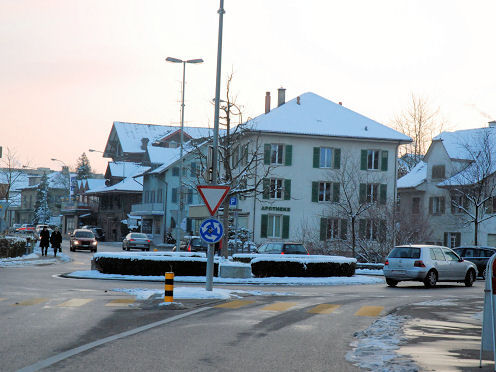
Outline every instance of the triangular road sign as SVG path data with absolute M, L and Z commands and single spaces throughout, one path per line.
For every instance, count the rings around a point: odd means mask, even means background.
M 202 185 L 198 185 L 197 188 L 198 191 L 205 203 L 209 211 L 212 216 L 214 215 L 224 199 L 231 188 L 228 186 L 218 186 Z

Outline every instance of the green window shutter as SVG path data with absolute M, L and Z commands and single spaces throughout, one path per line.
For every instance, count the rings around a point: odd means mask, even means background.
M 284 200 L 290 200 L 291 196 L 291 180 L 289 179 L 285 179 L 284 182 Z
M 341 153 L 341 149 L 337 148 L 339 149 L 334 149 L 334 169 L 340 169 L 340 163 Z
M 429 214 L 433 214 L 433 197 L 430 197 L 429 200 Z
M 442 197 L 440 199 L 440 213 L 443 214 L 445 213 L 445 199 L 446 198 Z
M 261 216 L 261 232 L 260 234 L 261 238 L 266 238 L 267 236 L 268 217 L 268 215 L 264 214 L 263 214 Z
M 327 230 L 327 219 L 325 218 L 321 218 L 320 221 L 320 239 L 321 241 L 325 241 L 326 240 Z
M 448 234 L 446 231 L 444 234 L 444 239 L 443 244 L 444 246 L 448 246 Z
M 270 193 L 270 180 L 268 179 L 263 179 L 263 199 L 269 199 Z
M 359 203 L 365 203 L 367 198 L 366 193 L 366 184 L 361 183 L 359 187 Z
M 286 145 L 285 148 L 285 165 L 287 166 L 291 166 L 292 164 L 292 145 Z
M 289 237 L 289 224 L 290 216 L 286 215 L 283 215 L 283 219 L 282 234 L 282 238 L 284 239 L 288 239 Z
M 320 166 L 320 147 L 314 147 L 313 150 L 313 168 L 319 168 Z
M 455 233 L 455 247 L 459 247 L 461 244 L 461 233 Z
M 348 223 L 347 219 L 341 219 L 341 224 L 340 239 L 345 240 L 347 240 L 347 225 L 348 227 L 347 221 Z
M 368 153 L 367 150 L 361 150 L 361 164 L 360 169 L 363 170 L 367 170 L 367 157 Z
M 333 202 L 339 202 L 340 190 L 340 184 L 338 183 L 333 183 Z
M 365 237 L 366 224 L 366 220 L 362 219 L 360 219 L 359 222 L 359 235 L 360 239 L 364 239 Z
M 383 171 L 387 171 L 388 169 L 388 151 L 382 151 L 381 164 L 381 170 Z
M 380 184 L 380 204 L 386 204 L 387 196 L 387 184 Z
M 270 144 L 264 144 L 264 163 L 265 165 L 269 165 L 270 164 L 271 146 Z
M 319 182 L 312 182 L 312 202 L 318 202 L 318 198 Z

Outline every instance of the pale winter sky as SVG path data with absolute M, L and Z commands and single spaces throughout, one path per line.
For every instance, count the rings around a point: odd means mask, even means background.
M 205 64 L 186 66 L 186 125 L 213 125 L 214 110 L 211 101 L 215 95 L 215 75 L 217 48 L 219 0 L 1 0 L 0 5 L 0 99 L 1 125 L 0 146 L 14 148 L 22 161 L 34 166 L 50 166 L 58 170 L 60 164 L 49 160 L 55 157 L 73 166 L 82 152 L 87 152 L 91 163 L 97 171 L 103 172 L 107 161 L 98 153 L 88 153 L 89 148 L 103 150 L 113 121 L 165 124 L 179 124 L 182 65 L 164 62 L 167 55 L 183 59 L 204 58 Z M 389 0 L 362 1 L 308 0 L 225 0 L 222 76 L 223 86 L 228 72 L 235 71 L 233 88 L 248 118 L 263 113 L 265 91 L 271 91 L 273 108 L 276 102 L 277 88 L 286 87 L 286 99 L 311 91 L 385 124 L 390 124 L 394 116 L 408 106 L 412 93 L 427 98 L 434 108 L 438 107 L 451 129 L 482 127 L 496 117 L 496 86 L 494 37 L 496 6 L 495 1 Z

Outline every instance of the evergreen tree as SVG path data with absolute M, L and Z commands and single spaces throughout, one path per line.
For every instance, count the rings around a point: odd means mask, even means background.
M 49 197 L 48 193 L 49 189 L 48 179 L 45 173 L 43 175 L 37 189 L 37 195 L 35 206 L 34 218 L 33 222 L 36 224 L 46 224 L 50 221 L 51 212 L 49 206 Z
M 92 172 L 90 164 L 86 154 L 83 151 L 83 154 L 78 158 L 76 173 L 77 171 L 77 178 L 78 180 L 85 179 L 89 178 Z

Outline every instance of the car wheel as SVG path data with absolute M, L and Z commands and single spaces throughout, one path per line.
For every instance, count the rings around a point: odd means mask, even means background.
M 434 270 L 430 270 L 427 274 L 426 278 L 424 280 L 424 284 L 426 288 L 431 288 L 436 286 L 437 280 L 437 274 Z
M 399 281 L 389 278 L 386 278 L 386 282 L 388 286 L 392 287 L 396 287 L 396 285 L 397 285 Z
M 464 282 L 466 287 L 471 287 L 473 284 L 475 280 L 475 273 L 471 268 L 467 273 L 465 277 L 465 278 Z
M 142 248 L 142 251 L 146 251 L 146 248 Z

